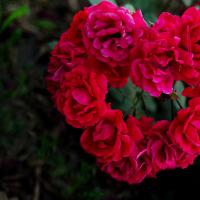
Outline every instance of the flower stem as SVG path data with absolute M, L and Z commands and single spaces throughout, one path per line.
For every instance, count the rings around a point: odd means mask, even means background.
M 181 109 L 183 109 L 183 107 L 179 101 L 180 100 L 176 99 L 176 102 L 180 108 Z
M 174 116 L 174 109 L 173 100 L 171 100 L 171 120 L 173 120 Z

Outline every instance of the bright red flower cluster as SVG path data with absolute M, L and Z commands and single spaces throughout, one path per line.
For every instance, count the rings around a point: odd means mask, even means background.
M 47 86 L 59 111 L 65 116 L 67 123 L 77 128 L 85 129 L 81 137 L 81 146 L 89 153 L 96 157 L 98 166 L 114 178 L 131 184 L 140 182 L 147 177 L 154 177 L 161 170 L 188 167 L 200 153 L 200 21 L 200 11 L 193 7 L 188 9 L 181 17 L 166 13 L 162 13 L 154 25 L 150 28 L 143 18 L 140 10 L 133 13 L 123 7 L 118 7 L 106 0 L 97 5 L 86 8 L 75 15 L 70 27 L 62 36 L 53 50 L 48 70 L 47 81 Z M 155 123 L 153 118 L 145 117 L 138 119 L 133 116 L 124 117 L 122 111 L 115 109 L 111 109 L 110 103 L 106 102 L 106 97 L 109 87 L 121 88 L 126 84 L 129 76 L 134 84 L 154 97 L 158 97 L 162 94 L 172 94 L 174 82 L 180 80 L 185 82 L 188 86 L 182 93 L 191 99 L 187 108 L 180 110 L 173 121 L 162 120 Z

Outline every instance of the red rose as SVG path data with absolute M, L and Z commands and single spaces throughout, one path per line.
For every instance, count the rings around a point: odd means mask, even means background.
M 154 25 L 149 28 L 144 20 L 140 11 L 133 13 L 123 7 L 118 7 L 114 4 L 107 1 L 103 1 L 98 4 L 85 9 L 75 15 L 69 29 L 61 37 L 51 53 L 51 57 L 48 69 L 47 86 L 59 111 L 65 116 L 67 123 L 77 128 L 85 129 L 81 137 L 80 142 L 84 150 L 96 157 L 97 163 L 103 171 L 120 181 L 124 181 L 130 184 L 139 183 L 146 177 L 155 177 L 160 170 L 177 168 L 185 168 L 192 163 L 200 153 L 200 34 L 200 11 L 194 7 L 190 8 L 180 17 L 166 13 L 162 13 Z M 127 83 L 129 76 L 134 84 L 151 95 L 157 97 L 163 94 L 172 94 L 175 80 L 180 80 L 189 85 L 182 93 L 185 97 L 193 98 L 189 103 L 188 108 L 179 111 L 173 121 L 162 120 L 155 123 L 152 117 L 143 117 L 139 120 L 132 116 L 128 116 L 125 122 L 122 110 L 112 110 L 110 105 L 105 101 L 109 86 L 118 88 L 122 87 Z
M 51 54 L 53 60 L 53 58 L 59 62 L 60 62 L 59 64 L 57 63 L 58 66 L 65 68 L 65 71 L 69 71 L 75 67 L 84 63 L 86 53 L 84 48 L 82 46 L 78 46 L 68 40 L 60 40 L 56 46 L 55 47 Z
M 151 129 L 148 133 L 148 139 L 147 150 L 148 154 L 151 158 L 153 167 L 154 173 L 156 173 L 160 170 L 167 169 L 172 169 L 176 167 L 177 165 L 176 160 L 177 162 L 177 150 L 171 141 L 168 136 L 168 131 L 170 124 L 170 122 L 166 120 L 162 120 L 153 125 Z
M 54 95 L 57 90 L 58 90 L 60 86 L 60 82 L 62 79 L 64 72 L 72 70 L 74 68 L 79 65 L 83 65 L 87 57 L 86 51 L 82 41 L 82 37 L 81 34 L 83 23 L 87 16 L 87 13 L 84 11 L 79 11 L 74 17 L 70 27 L 66 32 L 61 35 L 60 39 L 56 45 L 51 53 L 51 56 L 50 61 L 48 67 L 48 74 L 46 78 L 47 86 L 48 91 L 52 94 Z
M 177 117 L 173 120 L 169 130 L 169 133 L 172 141 L 176 144 L 184 151 L 192 154 L 195 153 L 200 153 L 200 98 L 195 98 L 189 102 L 189 107 L 185 109 L 180 110 L 178 113 Z
M 46 79 L 49 92 L 51 92 L 53 95 L 59 87 L 61 79 L 62 79 L 64 73 L 76 67 L 76 66 L 84 64 L 85 58 L 85 51 L 83 47 L 79 47 L 77 46 L 73 43 L 69 41 L 65 40 L 60 40 L 53 50 L 51 54 L 51 57 L 50 62 L 48 68 L 48 74 Z M 52 85 L 53 83 L 54 87 L 52 89 Z
M 180 47 L 184 51 L 188 54 L 190 53 L 192 56 L 192 60 L 193 62 L 186 65 L 179 66 L 174 69 L 174 73 L 177 78 L 178 79 L 182 80 L 191 85 L 195 85 L 199 84 L 200 72 L 200 23 L 199 25 L 200 17 L 200 11 L 194 7 L 190 7 L 192 8 L 187 9 L 181 18 L 181 28 L 179 36 L 181 38 Z
M 134 184 L 142 182 L 146 177 L 151 177 L 150 172 L 151 174 L 151 166 L 150 161 L 146 155 L 146 151 L 144 151 L 139 154 L 137 158 L 136 159 L 135 154 L 131 154 L 130 156 L 122 158 L 122 159 L 118 161 L 114 161 L 110 163 L 106 164 L 98 163 L 99 167 L 100 165 L 101 170 L 108 174 L 115 179 L 119 181 L 122 181 L 127 182 L 130 184 Z
M 134 12 L 136 13 L 131 13 L 126 9 L 122 7 L 118 7 L 110 2 L 104 1 L 97 5 L 84 9 L 87 13 L 87 18 L 83 27 L 82 35 L 84 44 L 88 52 L 90 59 L 94 61 L 96 58 L 99 63 L 98 73 L 105 73 L 109 83 L 112 87 L 123 87 L 127 82 L 130 71 L 130 66 L 131 62 L 130 53 L 134 45 L 134 41 L 142 34 L 142 28 L 147 26 L 144 20 L 140 11 Z
M 132 140 L 134 143 L 134 148 L 131 155 L 130 155 L 128 159 L 135 163 L 134 167 L 132 172 L 129 172 L 130 174 L 127 181 L 130 183 L 138 183 L 142 181 L 145 177 L 153 177 L 154 175 L 152 169 L 152 162 L 151 158 L 148 154 L 147 147 L 148 142 L 148 138 L 146 136 L 147 132 L 151 129 L 153 121 L 153 118 L 147 117 L 143 117 L 139 120 L 132 116 L 129 116 L 127 120 L 127 125 L 129 132 L 130 137 L 131 135 Z
M 133 60 L 131 68 L 131 79 L 134 84 L 139 87 L 153 96 L 159 96 L 163 93 L 167 94 L 171 94 L 173 88 L 174 78 L 171 72 L 171 68 L 174 62 L 176 62 L 176 47 L 179 42 L 179 38 L 164 38 L 160 36 L 157 32 L 151 29 L 146 29 L 147 33 L 146 32 L 145 37 L 138 41 L 135 46 L 133 50 L 131 55 Z
M 131 60 L 129 54 L 133 46 L 133 40 L 137 40 L 137 37 L 142 36 L 142 28 L 147 26 L 140 11 L 131 14 L 127 9 L 121 7 L 119 8 L 115 5 L 109 2 L 101 2 L 100 4 L 86 8 L 75 15 L 69 29 L 62 35 L 60 40 L 53 51 L 48 71 L 47 84 L 48 89 L 53 95 L 58 88 L 60 78 L 62 78 L 63 70 L 67 71 L 76 66 L 84 63 L 87 58 L 93 56 L 92 60 L 98 59 L 100 64 L 98 71 L 106 75 L 109 83 L 112 87 L 123 87 L 127 82 L 130 71 L 130 62 Z M 101 46 L 97 49 L 97 43 Z M 103 36 L 100 32 L 104 32 Z M 91 32 L 94 35 L 91 37 Z M 89 63 L 91 62 L 89 58 Z
M 183 90 L 182 95 L 190 98 L 199 97 L 200 97 L 200 83 L 198 86 L 194 87 L 188 87 Z
M 180 34 L 181 30 L 181 18 L 179 16 L 173 15 L 172 14 L 167 12 L 163 12 L 158 18 L 153 26 L 153 28 L 157 30 L 160 33 L 165 36 L 170 37 L 178 36 Z
M 149 63 L 148 62 L 144 63 L 140 60 L 135 60 L 132 65 L 131 74 L 131 79 L 134 84 L 150 94 L 152 96 L 158 97 L 159 96 L 163 93 L 166 94 L 171 94 L 172 92 L 173 87 L 174 79 L 171 75 L 170 71 L 168 70 L 165 71 L 161 70 L 160 69 L 155 67 Z
M 59 88 L 60 86 L 60 82 L 62 78 L 65 71 L 65 68 L 64 67 L 60 65 L 60 62 L 52 57 L 51 56 L 50 61 L 48 67 L 48 73 L 45 79 L 47 87 L 47 89 L 53 96 Z
M 181 148 L 176 145 L 173 145 L 176 150 L 176 162 L 177 166 L 175 166 L 183 169 L 184 169 L 188 167 L 189 165 L 193 164 L 194 160 L 197 158 L 198 154 L 196 153 L 190 153 L 184 152 Z
M 140 120 L 138 120 L 134 117 L 133 116 L 129 116 L 126 123 L 128 129 L 128 133 L 132 141 L 132 150 L 131 154 L 125 157 L 124 157 L 117 161 L 113 161 L 109 163 L 106 163 L 98 162 L 99 167 L 100 165 L 101 170 L 108 174 L 118 181 L 122 181 L 127 182 L 130 184 L 140 183 L 144 178 L 152 176 L 151 171 L 152 173 L 152 167 L 150 158 L 147 154 L 146 143 L 144 139 L 143 131 L 148 130 L 152 125 L 152 118 L 148 118 L 144 117 Z
M 59 110 L 61 112 L 65 115 L 67 122 L 73 126 L 78 128 L 82 128 L 87 127 L 93 125 L 98 122 L 101 116 L 108 107 L 105 102 L 105 96 L 107 92 L 107 81 L 104 75 L 99 75 L 93 72 L 87 72 L 84 67 L 79 66 L 70 72 L 66 72 L 63 76 L 61 83 L 60 89 L 56 93 L 54 96 L 54 99 Z
M 100 121 L 99 120 L 98 124 L 85 130 L 81 137 L 81 144 L 84 149 L 89 153 L 97 157 L 98 161 L 102 163 L 107 163 L 113 161 L 117 161 L 123 158 L 124 157 L 129 155 L 132 150 L 132 146 L 130 137 L 128 134 L 127 128 L 125 123 L 123 120 L 122 112 L 118 110 L 107 110 L 107 111 Z
M 183 48 L 193 53 L 194 57 L 194 66 L 197 67 L 198 71 L 200 68 L 200 22 L 200 10 L 194 7 L 191 7 L 185 11 L 181 18 L 182 22 L 182 42 Z
M 120 88 L 124 86 L 127 83 L 130 72 L 130 67 L 126 67 L 118 66 L 112 68 L 105 63 L 98 61 L 95 57 L 91 56 L 90 55 L 86 62 L 87 63 L 88 63 L 87 67 L 89 71 L 94 71 L 99 74 L 103 74 L 107 77 L 109 85 L 114 88 Z M 94 65 L 95 67 L 95 68 L 93 67 Z
M 128 10 L 123 7 L 117 7 L 116 5 L 106 1 L 103 1 L 97 5 L 89 7 L 87 10 L 88 14 L 88 18 L 87 19 L 83 30 L 84 42 L 90 53 L 94 56 L 101 61 L 105 62 L 113 67 L 119 64 L 123 66 L 128 64 L 129 58 L 129 53 L 133 46 L 133 38 L 134 28 L 142 27 L 147 26 L 143 19 L 140 11 L 139 11 L 132 15 L 129 10 Z
M 83 42 L 82 33 L 83 27 L 88 16 L 88 13 L 86 9 L 85 10 L 79 11 L 73 18 L 73 20 L 68 30 L 67 29 L 67 33 L 66 35 L 62 35 L 62 39 L 65 39 L 71 41 L 76 44 L 78 45 L 78 44 L 82 46 L 83 46 Z
M 153 27 L 156 30 L 164 37 L 176 37 L 180 39 L 180 41 L 176 49 L 176 63 L 174 63 L 172 68 L 172 72 L 176 80 L 182 80 L 191 85 L 195 85 L 198 83 L 200 74 L 198 70 L 199 70 L 198 63 L 200 59 L 200 46 L 198 43 L 200 39 L 199 33 L 200 27 L 199 23 L 200 17 L 200 11 L 194 8 L 189 8 L 183 15 L 182 17 L 175 16 L 169 13 L 163 13 L 161 14 Z

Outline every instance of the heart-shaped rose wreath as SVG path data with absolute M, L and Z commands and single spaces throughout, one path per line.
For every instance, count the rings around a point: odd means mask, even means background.
M 47 86 L 59 111 L 65 116 L 67 122 L 75 127 L 84 129 L 81 139 L 81 145 L 86 151 L 96 157 L 98 166 L 114 178 L 131 184 L 140 182 L 146 177 L 154 177 L 162 169 L 186 168 L 200 154 L 200 21 L 200 11 L 194 7 L 188 9 L 181 17 L 166 13 L 162 13 L 154 25 L 148 26 L 142 16 L 141 11 L 131 12 L 123 7 L 118 7 L 106 0 L 96 5 L 86 8 L 75 15 L 69 29 L 63 34 L 52 52 L 47 77 Z M 150 99 L 154 101 L 164 100 L 172 102 L 172 109 L 175 101 L 180 106 L 178 111 L 171 120 L 158 120 L 156 123 L 153 117 L 146 117 L 141 114 L 149 104 Z M 176 82 L 181 80 L 185 88 L 181 97 L 175 89 Z M 185 108 L 181 106 L 180 99 L 184 96 L 190 99 Z M 141 112 L 135 109 L 143 102 Z M 116 99 L 122 99 L 116 104 Z M 150 98 L 145 103 L 145 98 Z

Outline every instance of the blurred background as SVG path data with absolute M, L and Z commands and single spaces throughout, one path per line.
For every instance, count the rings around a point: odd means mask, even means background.
M 127 200 L 131 199 L 138 200 L 157 200 L 198 199 L 199 194 L 200 166 L 200 161 L 198 158 L 194 165 L 185 170 L 178 170 L 161 172 L 156 180 L 149 179 L 138 185 L 130 185 L 113 180 L 107 175 L 101 172 L 96 166 L 94 158 L 88 155 L 80 148 L 79 139 L 81 131 L 74 129 L 66 124 L 63 118 L 56 110 L 45 87 L 44 79 L 47 68 L 51 50 L 58 39 L 61 33 L 67 29 L 74 14 L 79 10 L 98 1 L 95 0 L 52 0 L 0 0 L 0 200 L 64 200 L 68 199 L 81 200 Z M 118 5 L 125 5 L 131 9 L 133 7 L 142 10 L 145 18 L 149 23 L 153 23 L 161 12 L 165 11 L 169 11 L 175 14 L 180 14 L 188 7 L 192 5 L 198 6 L 200 2 L 191 0 L 117 0 Z

